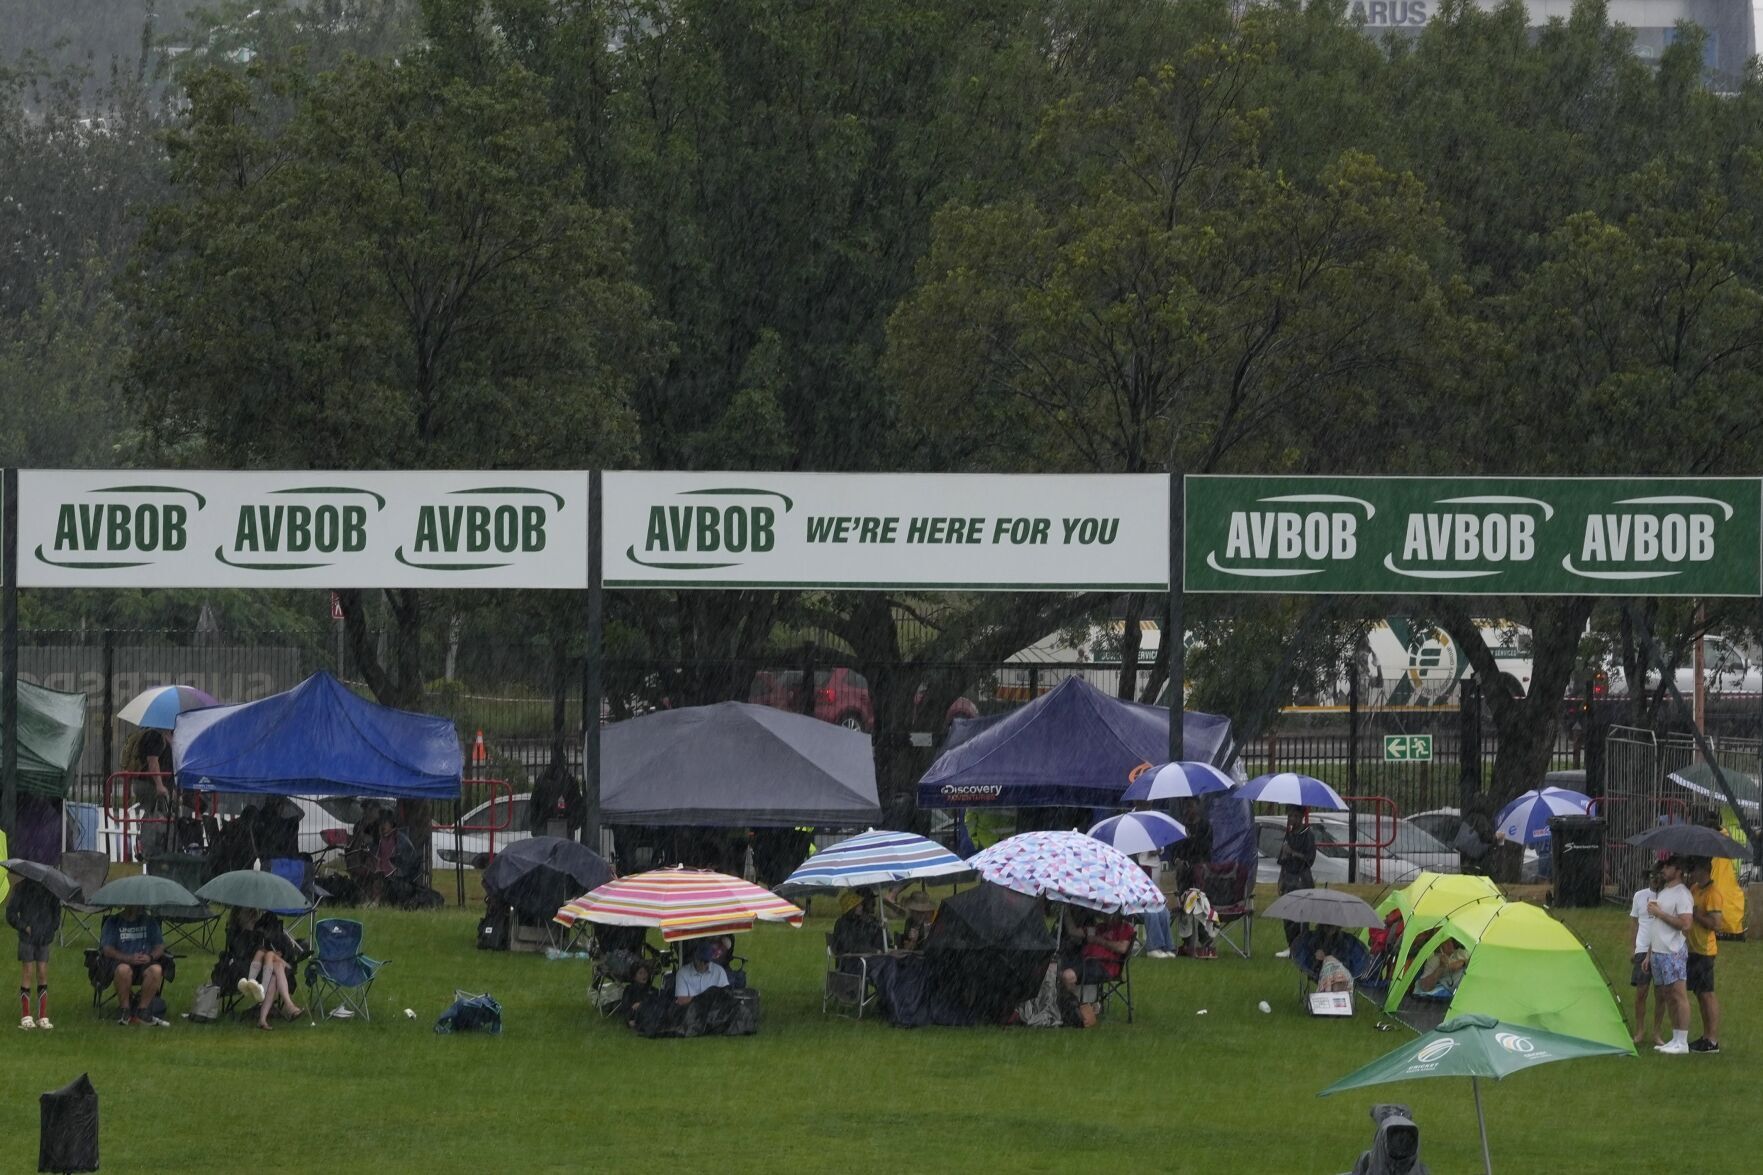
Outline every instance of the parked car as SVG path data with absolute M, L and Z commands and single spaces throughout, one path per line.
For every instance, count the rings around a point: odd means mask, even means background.
M 460 824 L 466 828 L 456 834 L 453 830 L 437 829 L 432 837 L 432 865 L 437 868 L 461 863 L 474 868 L 491 853 L 492 841 L 498 854 L 512 844 L 529 837 L 529 805 L 532 793 L 519 793 L 509 797 L 498 797 L 472 808 L 461 816 Z M 474 831 L 469 826 L 502 825 L 505 811 L 507 826 L 496 828 L 493 834 L 486 826 Z
M 815 671 L 815 696 L 813 700 L 813 717 L 851 729 L 872 732 L 875 728 L 875 713 L 867 678 L 848 666 Z M 796 712 L 802 712 L 801 688 L 803 675 L 801 670 L 762 670 L 755 674 L 749 690 L 748 702 Z M 957 718 L 972 718 L 978 715 L 977 707 L 969 698 L 957 697 L 943 715 L 942 730 Z M 915 690 L 913 703 L 915 724 L 929 688 L 922 682 Z
M 1279 877 L 1278 854 L 1285 835 L 1285 819 L 1277 816 L 1256 817 L 1257 854 L 1256 877 L 1257 888 L 1270 893 L 1276 889 Z M 1317 857 L 1311 871 L 1317 886 L 1347 884 L 1348 872 L 1346 859 L 1340 850 L 1332 850 L 1319 845 Z
M 1403 823 L 1440 842 L 1449 849 L 1453 861 L 1449 868 L 1428 867 L 1440 872 L 1459 872 L 1460 857 L 1453 846 L 1461 823 L 1460 810 L 1454 807 L 1443 807 L 1404 818 Z M 1526 845 L 1521 864 L 1520 881 L 1527 884 L 1539 881 L 1543 875 L 1543 863 L 1536 850 Z

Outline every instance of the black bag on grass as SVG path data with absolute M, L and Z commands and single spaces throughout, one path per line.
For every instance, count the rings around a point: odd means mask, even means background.
M 511 912 L 506 906 L 485 915 L 477 925 L 477 949 L 484 950 L 505 951 L 509 950 L 511 926 Z

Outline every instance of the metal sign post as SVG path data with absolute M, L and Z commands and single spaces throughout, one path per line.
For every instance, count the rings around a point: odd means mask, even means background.
M 0 734 L 5 742 L 0 756 L 0 828 L 10 839 L 16 832 L 18 725 L 17 721 L 18 627 L 17 594 L 17 470 L 8 468 L 0 481 L 0 568 L 0 680 Z

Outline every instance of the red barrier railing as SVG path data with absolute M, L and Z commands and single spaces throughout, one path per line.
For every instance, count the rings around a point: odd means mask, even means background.
M 492 779 L 474 779 L 467 782 L 469 787 L 487 789 L 488 801 L 481 821 L 467 821 L 462 818 L 447 824 L 438 823 L 433 826 L 436 833 L 453 833 L 457 835 L 480 833 L 486 834 L 488 856 L 493 860 L 496 852 L 496 833 L 510 830 L 513 825 L 514 803 L 512 786 L 506 780 Z
M 1356 805 L 1367 805 L 1373 810 L 1370 814 L 1352 810 L 1348 821 L 1356 821 L 1361 834 L 1361 839 L 1342 841 L 1317 840 L 1318 848 L 1325 847 L 1347 849 L 1349 862 L 1358 855 L 1358 849 L 1372 849 L 1374 881 L 1380 885 L 1383 881 L 1381 873 L 1385 852 L 1394 842 L 1398 828 L 1399 813 L 1395 801 L 1383 796 L 1342 795 L 1351 810 Z M 1362 839 L 1367 815 L 1371 815 L 1376 835 L 1371 839 Z M 1349 876 L 1355 876 L 1358 871 L 1349 863 Z

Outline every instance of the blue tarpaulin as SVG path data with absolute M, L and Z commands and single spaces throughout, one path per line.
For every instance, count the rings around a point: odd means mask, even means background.
M 463 756 L 457 732 L 449 719 L 395 710 L 361 698 L 328 673 L 319 672 L 288 692 L 244 704 L 187 711 L 179 715 L 172 736 L 173 763 L 179 786 L 191 790 L 305 796 L 331 795 L 438 800 L 459 798 Z
M 1166 708 L 1113 698 L 1082 678 L 1073 677 L 1026 705 L 1004 714 L 954 722 L 947 748 L 919 782 L 918 805 L 923 808 L 1086 806 L 1116 808 L 1135 768 L 1168 760 L 1169 712 Z M 1225 767 L 1235 750 L 1228 718 L 1190 711 L 1184 714 L 1184 757 Z

